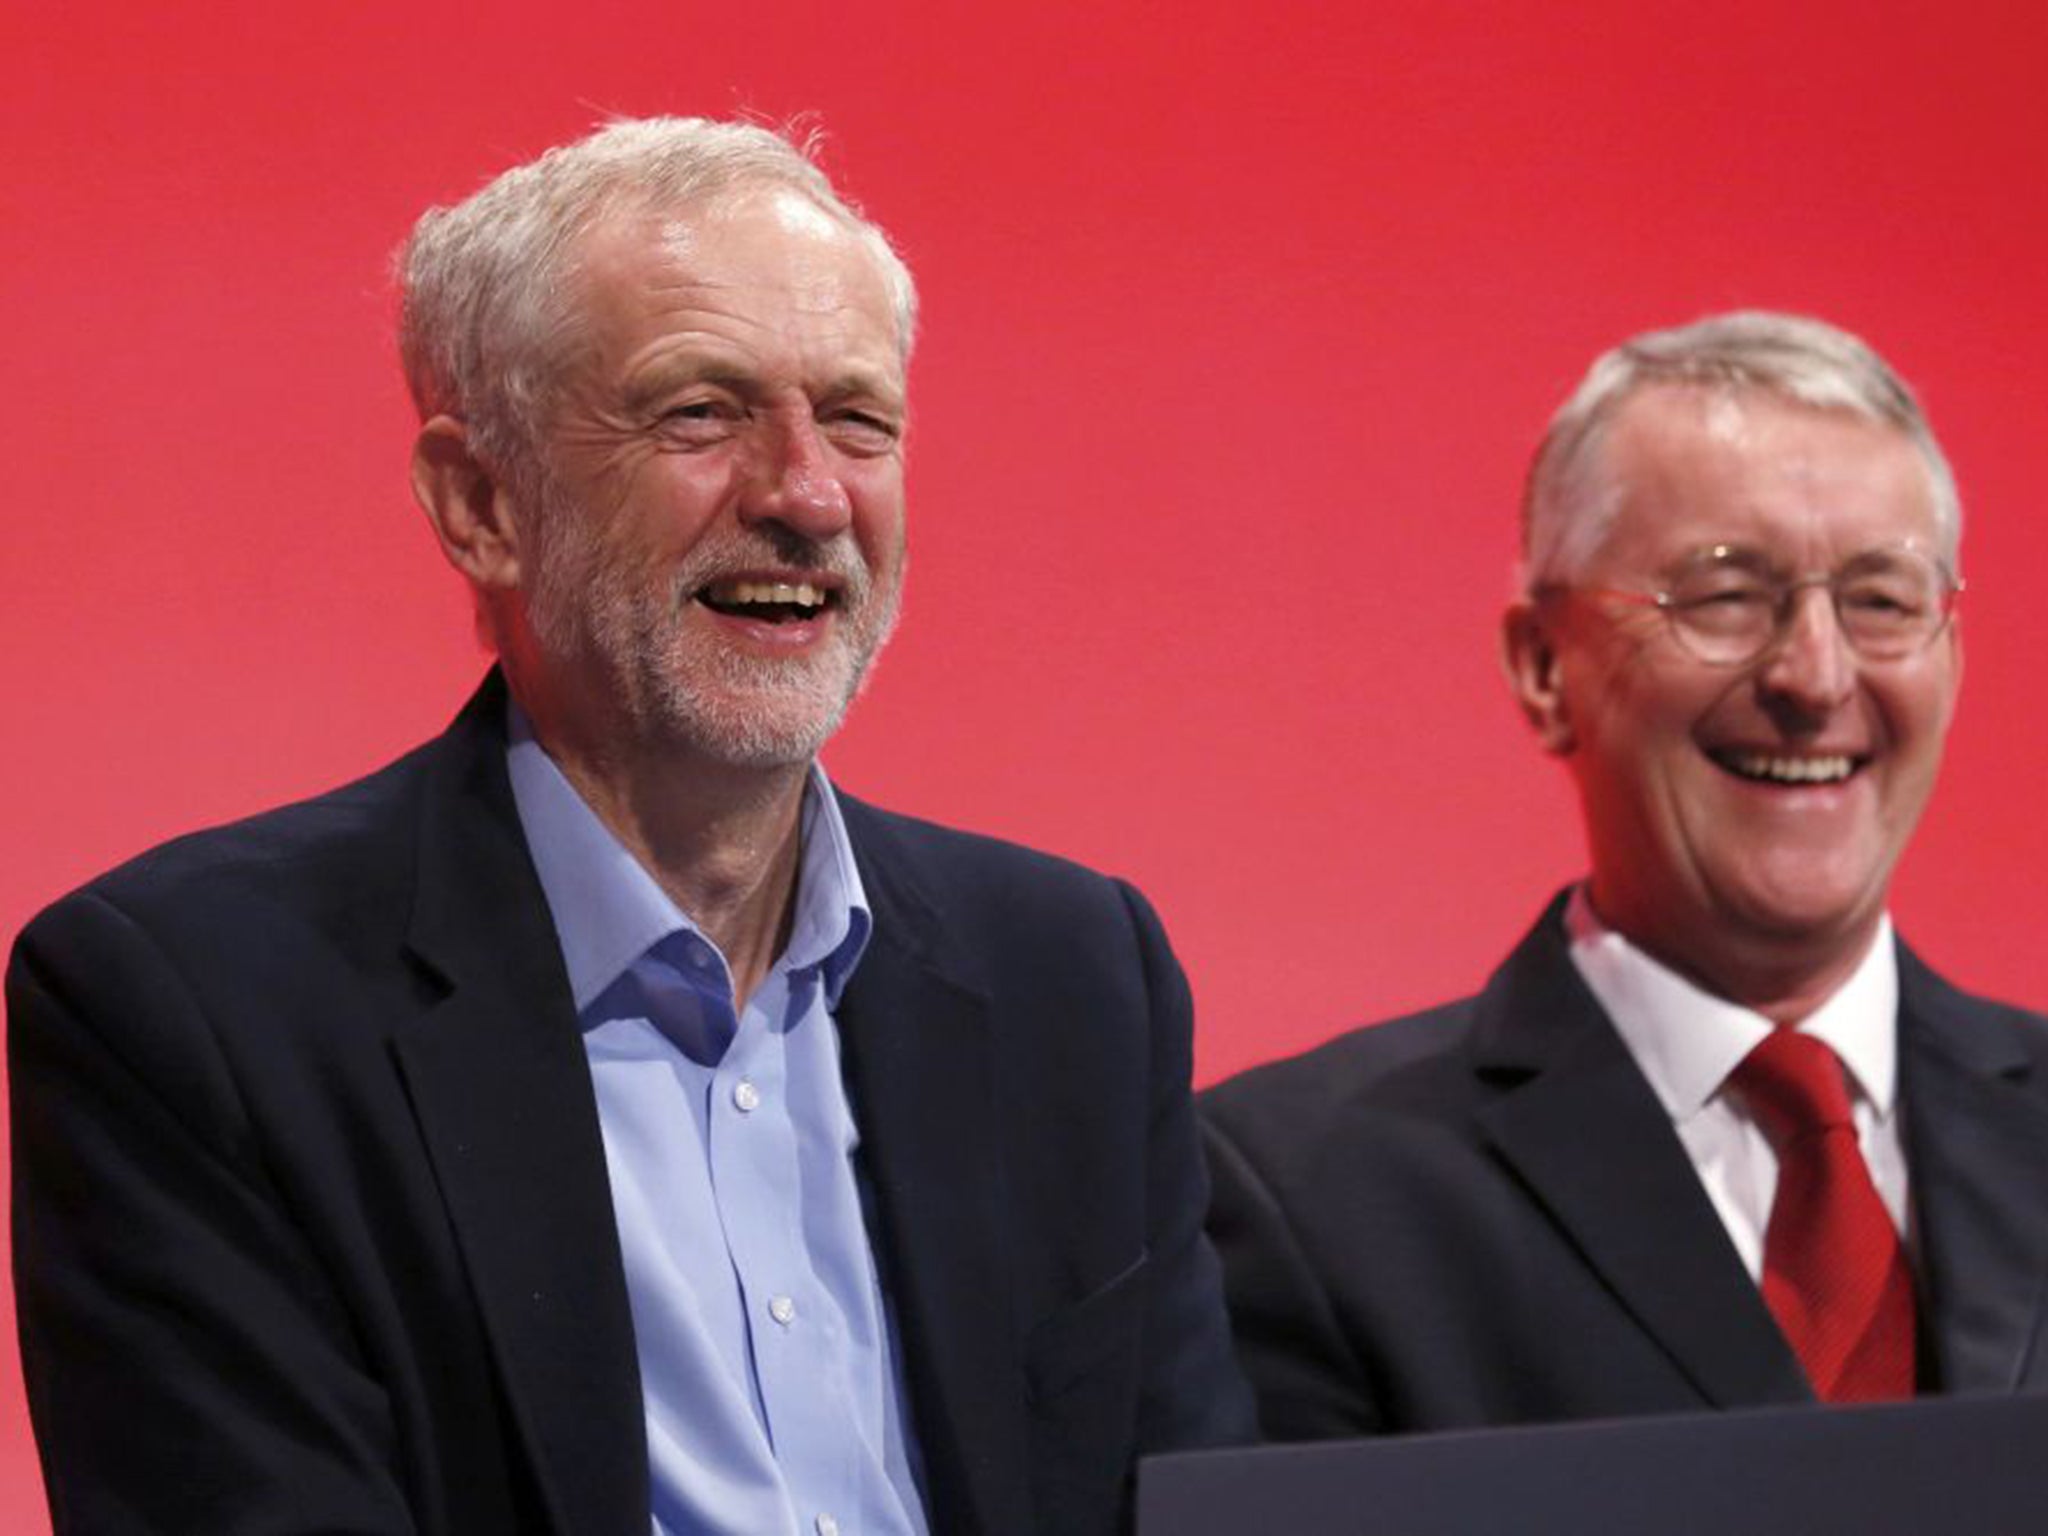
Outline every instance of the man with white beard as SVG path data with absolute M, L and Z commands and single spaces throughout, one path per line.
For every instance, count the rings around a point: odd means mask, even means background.
M 1135 890 L 1058 860 L 874 810 L 837 791 L 816 762 L 894 621 L 904 569 L 903 433 L 915 294 L 902 261 L 795 146 L 753 126 L 664 119 L 613 124 L 422 218 L 404 254 L 403 355 L 421 416 L 412 483 L 499 665 L 445 736 L 333 795 L 163 847 L 53 906 L 22 937 L 9 973 L 18 1289 L 29 1391 L 58 1531 L 254 1533 L 1107 1533 L 1122 1527 L 1139 1454 L 1239 1439 L 1250 1424 L 1200 1223 L 1206 1192 L 1189 1098 L 1190 999 L 1155 916 Z

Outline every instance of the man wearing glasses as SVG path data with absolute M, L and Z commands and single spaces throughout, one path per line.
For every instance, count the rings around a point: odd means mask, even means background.
M 1271 1437 L 1308 1438 L 1807 1401 L 1841 1402 L 2048 1386 L 2048 1351 L 2036 1348 L 2048 1261 L 2048 1020 L 1956 991 L 1895 937 L 1885 907 L 1891 873 L 1932 790 L 1961 675 L 1958 499 L 1950 470 L 1909 390 L 1862 341 L 1810 318 L 1739 312 L 1636 338 L 1598 360 L 1549 428 L 1526 488 L 1522 590 L 1504 618 L 1504 670 L 1539 740 L 1574 776 L 1591 852 L 1588 878 L 1560 895 L 1477 998 L 1368 1030 L 1222 1085 L 1205 1098 L 1216 1191 L 1211 1230 L 1225 1261 L 1238 1338 Z

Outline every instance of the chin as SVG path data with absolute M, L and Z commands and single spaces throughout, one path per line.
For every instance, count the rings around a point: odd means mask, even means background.
M 756 699 L 723 700 L 710 707 L 701 699 L 691 701 L 694 707 L 668 714 L 668 733 L 696 755 L 731 767 L 769 769 L 807 764 L 814 759 L 840 727 L 846 708 L 845 700 L 834 703 L 806 700 L 806 707 L 794 708 L 789 698 Z
M 837 731 L 858 688 L 859 674 L 845 664 L 794 666 L 782 662 L 765 668 L 757 660 L 725 658 L 711 667 L 676 666 L 647 680 L 642 691 L 648 724 L 681 749 L 708 760 L 739 768 L 777 768 L 809 763 Z
M 699 734 L 693 744 L 703 756 L 733 768 L 762 770 L 806 766 L 816 758 L 833 733 L 832 728 L 800 732 L 771 728 L 745 729 Z
M 1733 912 L 1749 930 L 1791 942 L 1851 937 L 1875 921 L 1884 905 L 1881 892 L 1874 900 L 1865 889 L 1849 892 L 1834 888 L 1810 889 L 1774 888 L 1768 891 L 1743 891 L 1732 893 L 1719 904 L 1723 911 Z

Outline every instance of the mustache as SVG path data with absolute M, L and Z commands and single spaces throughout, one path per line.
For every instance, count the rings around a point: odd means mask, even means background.
M 834 578 L 841 585 L 844 601 L 853 604 L 866 596 L 872 584 L 871 571 L 849 531 L 826 541 L 816 540 L 779 524 L 770 523 L 723 533 L 695 545 L 674 574 L 674 588 L 684 599 L 716 581 L 769 567 Z

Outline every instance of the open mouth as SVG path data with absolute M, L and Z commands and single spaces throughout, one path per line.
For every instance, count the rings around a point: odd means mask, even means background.
M 1752 751 L 1723 749 L 1710 751 L 1708 755 L 1724 770 L 1740 778 L 1754 782 L 1794 786 L 1830 785 L 1846 782 L 1870 762 L 1869 756 L 1845 754 L 1789 755 Z
M 791 623 L 812 619 L 839 604 L 839 590 L 804 581 L 790 582 L 743 579 L 731 579 L 711 583 L 696 593 L 696 599 L 719 614 L 769 623 Z

